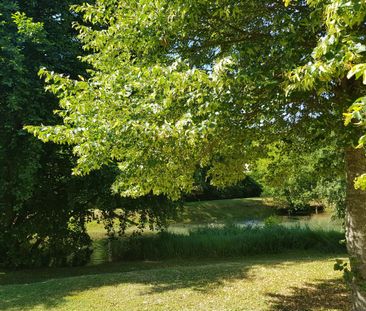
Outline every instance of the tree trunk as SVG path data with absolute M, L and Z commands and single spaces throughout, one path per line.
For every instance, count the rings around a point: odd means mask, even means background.
M 353 311 L 366 311 L 366 191 L 356 190 L 354 187 L 354 179 L 362 173 L 366 172 L 366 163 L 365 150 L 350 148 L 346 150 L 347 189 L 346 202 L 347 207 L 346 216 L 346 233 L 347 247 L 350 258 L 351 273 L 349 274 L 352 291 Z

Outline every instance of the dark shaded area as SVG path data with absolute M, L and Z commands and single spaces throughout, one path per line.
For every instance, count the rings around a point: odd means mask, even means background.
M 0 269 L 0 286 L 4 285 L 21 284 L 28 284 L 47 281 L 53 279 L 61 279 L 71 277 L 105 274 L 110 273 L 118 273 L 162 268 L 177 267 L 187 267 L 200 266 L 206 264 L 217 264 L 222 262 L 222 259 L 203 259 L 199 260 L 193 259 L 178 260 L 152 261 L 138 261 L 132 262 L 126 261 L 103 263 L 104 264 L 75 267 L 60 267 L 38 268 L 33 268 L 20 270 L 6 269 Z M 248 265 L 252 263 L 259 264 L 277 264 L 290 261 L 299 262 L 304 262 L 314 259 L 334 259 L 333 255 L 318 253 L 320 252 L 288 252 L 283 254 L 269 255 L 264 260 L 262 255 L 238 258 L 232 258 L 229 262 L 239 262 L 244 265 Z M 343 254 L 338 255 L 343 256 Z
M 321 205 L 313 205 L 307 204 L 298 209 L 291 207 L 285 207 L 277 208 L 276 211 L 277 215 L 284 216 L 309 216 L 313 214 L 323 213 L 325 210 L 325 206 Z
M 113 231 L 113 222 L 118 222 L 120 232 L 133 220 L 140 229 L 146 226 L 159 228 L 165 225 L 166 218 L 175 213 L 177 203 L 173 203 L 161 196 L 157 197 L 150 195 L 137 199 L 124 199 L 111 193 L 110 186 L 114 181 L 119 169 L 111 165 L 86 176 L 71 176 L 71 172 L 76 163 L 71 147 L 50 143 L 44 144 L 22 129 L 26 125 L 52 125 L 61 123 L 60 117 L 52 112 L 58 107 L 58 100 L 54 95 L 44 90 L 45 81 L 37 75 L 41 67 L 76 78 L 80 75 L 86 77 L 88 64 L 79 62 L 78 56 L 84 55 L 81 43 L 76 37 L 77 32 L 72 23 L 81 19 L 80 15 L 70 10 L 70 6 L 95 1 L 73 0 L 55 0 L 51 1 L 39 0 L 26 1 L 14 0 L 1 0 L 0 5 L 0 191 L 0 266 L 21 268 L 47 266 L 74 266 L 86 264 L 90 260 L 92 242 L 86 230 L 85 223 L 91 219 L 93 209 L 100 209 L 108 232 Z M 34 21 L 43 23 L 38 30 L 26 29 L 19 31 L 13 16 L 18 10 Z M 124 212 L 116 213 L 115 208 L 122 208 Z
M 4 0 L 0 2 L 0 68 L 0 248 L 0 264 L 15 267 L 50 265 L 73 265 L 84 264 L 89 258 L 91 241 L 86 232 L 84 224 L 87 213 L 84 200 L 76 191 L 69 191 L 79 185 L 80 179 L 71 177 L 71 169 L 73 165 L 73 158 L 69 148 L 52 144 L 45 145 L 23 130 L 23 126 L 33 124 L 54 124 L 59 122 L 59 118 L 53 114 L 57 101 L 54 96 L 44 91 L 44 82 L 38 77 L 38 70 L 43 67 L 74 76 L 85 73 L 85 66 L 79 62 L 76 55 L 82 55 L 83 51 L 79 41 L 74 39 L 76 32 L 70 23 L 78 18 L 68 10 L 70 5 L 84 2 L 80 0 L 56 0 L 52 1 L 36 0 L 32 1 Z M 18 25 L 14 20 L 14 14 L 18 11 L 37 22 L 42 22 L 42 27 L 37 27 L 37 31 Z M 31 24 L 27 18 L 24 23 Z
M 263 193 L 262 186 L 250 176 L 248 176 L 244 179 L 236 184 L 222 189 L 215 187 L 211 185 L 209 179 L 206 178 L 206 171 L 200 171 L 196 174 L 197 190 L 191 193 L 185 195 L 185 200 L 188 201 L 215 200 L 225 199 L 244 198 L 258 197 Z
M 305 287 L 296 287 L 292 288 L 292 293 L 289 295 L 284 295 L 273 293 L 269 294 L 271 306 L 271 311 L 305 311 L 332 310 L 346 311 L 351 310 L 351 300 L 350 293 L 343 281 L 339 279 L 332 279 L 334 280 L 323 281 L 319 281 L 319 283 L 307 283 Z
M 202 265 L 202 261 L 198 266 L 192 265 L 187 269 L 187 263 L 178 266 L 174 265 L 174 269 L 164 270 L 160 264 L 158 269 L 152 269 L 141 274 L 140 269 L 136 269 L 136 274 L 133 270 L 125 272 L 117 269 L 112 273 L 108 273 L 112 270 L 94 271 L 98 274 L 93 274 L 77 279 L 72 278 L 52 279 L 45 282 L 39 282 L 31 284 L 25 284 L 14 286 L 6 286 L 0 287 L 0 310 L 18 309 L 23 310 L 31 309 L 39 305 L 43 305 L 47 308 L 55 307 L 65 303 L 65 297 L 71 295 L 98 287 L 123 284 L 127 283 L 152 285 L 146 292 L 142 292 L 141 295 L 149 295 L 150 293 L 159 292 L 171 291 L 182 288 L 190 288 L 202 292 L 208 292 L 219 286 L 226 281 L 247 278 L 247 273 L 251 267 L 251 263 L 241 262 L 234 262 L 231 264 L 223 263 L 218 263 Z M 267 263 L 273 265 L 280 264 L 280 261 Z

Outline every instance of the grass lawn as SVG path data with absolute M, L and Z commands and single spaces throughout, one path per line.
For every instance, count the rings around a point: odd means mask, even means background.
M 171 261 L 159 262 L 119 263 L 89 267 L 74 268 L 42 269 L 30 271 L 0 272 L 0 310 L 78 310 L 149 310 L 206 310 L 299 311 L 345 311 L 349 310 L 349 296 L 341 278 L 341 273 L 333 270 L 334 256 L 299 253 L 286 254 L 226 260 Z

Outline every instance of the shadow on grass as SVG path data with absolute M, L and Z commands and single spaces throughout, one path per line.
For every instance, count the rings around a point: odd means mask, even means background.
M 177 290 L 187 288 L 204 293 L 209 292 L 221 285 L 224 281 L 248 278 L 247 272 L 251 269 L 251 265 L 244 262 L 230 262 L 228 263 L 220 263 L 195 266 L 176 266 L 169 268 L 134 271 L 115 273 L 108 273 L 65 278 L 51 279 L 46 281 L 27 284 L 16 284 L 0 286 L 0 310 L 27 310 L 39 307 L 47 309 L 61 306 L 79 293 L 107 286 L 117 286 L 122 284 L 135 285 L 147 285 L 147 287 L 141 287 L 140 296 Z
M 271 311 L 308 311 L 329 310 L 346 311 L 351 310 L 350 305 L 351 307 L 350 294 L 343 281 L 339 279 L 333 279 L 335 280 L 320 281 L 317 283 L 308 283 L 303 287 L 296 287 L 292 288 L 292 293 L 288 295 L 284 295 L 273 293 L 269 294 L 270 299 Z
M 141 296 L 188 288 L 192 290 L 207 293 L 214 290 L 225 282 L 246 279 L 250 278 L 250 270 L 255 266 L 261 265 L 274 267 L 291 264 L 295 265 L 316 258 L 303 259 L 295 258 L 289 262 L 289 255 L 283 257 L 271 258 L 265 260 L 247 259 L 224 261 L 209 261 L 153 262 L 127 264 L 119 263 L 92 267 L 46 270 L 41 275 L 42 270 L 11 272 L 4 282 L 5 271 L 0 277 L 3 276 L 2 286 L 0 286 L 0 310 L 30 310 L 37 307 L 47 309 L 57 307 L 61 307 L 82 292 L 102 288 L 106 286 L 115 286 L 117 292 L 125 289 L 116 287 L 125 284 L 139 287 Z M 319 310 L 310 308 L 318 304 L 323 306 L 341 292 L 342 296 L 347 291 L 334 281 L 333 283 L 316 287 L 312 285 L 303 289 L 294 289 L 293 295 L 287 296 L 272 294 L 273 311 L 300 310 Z M 300 305 L 305 301 L 304 294 L 312 304 Z M 97 295 L 91 291 L 90 296 Z M 143 288 L 139 285 L 148 285 Z M 348 310 L 346 309 L 334 309 L 338 310 Z

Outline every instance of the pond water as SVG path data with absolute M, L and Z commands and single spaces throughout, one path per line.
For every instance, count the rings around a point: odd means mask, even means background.
M 307 226 L 313 229 L 333 230 L 342 231 L 342 221 L 338 219 L 334 219 L 331 213 L 325 212 L 324 213 L 314 214 L 310 216 L 275 216 L 271 219 L 276 223 L 286 226 Z M 188 234 L 190 230 L 208 225 L 213 226 L 224 226 L 226 223 L 212 223 L 210 224 L 195 225 L 189 224 L 174 224 L 169 226 L 168 231 L 179 234 Z M 246 219 L 241 222 L 235 222 L 234 224 L 241 226 L 259 226 L 264 225 L 265 221 L 256 219 L 252 219 L 250 220 Z

